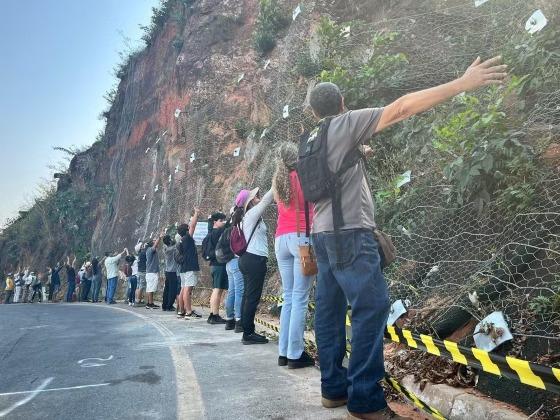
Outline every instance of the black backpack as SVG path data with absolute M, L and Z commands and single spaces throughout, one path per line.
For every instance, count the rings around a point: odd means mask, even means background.
M 184 265 L 186 259 L 185 258 L 185 253 L 184 255 L 182 240 L 177 242 L 176 247 L 177 251 L 174 256 L 175 261 L 179 266 L 180 267 Z
M 202 256 L 204 260 L 209 261 L 216 261 L 215 247 L 211 239 L 212 232 L 210 231 L 204 239 L 202 243 Z
M 329 167 L 328 160 L 327 138 L 332 116 L 322 120 L 319 126 L 308 135 L 301 135 L 300 141 L 297 171 L 305 201 L 314 203 L 326 198 L 330 198 L 332 203 L 333 224 L 337 246 L 337 254 L 341 255 L 339 235 L 340 230 L 344 225 L 344 218 L 342 212 L 342 192 L 340 178 L 347 170 L 355 166 L 364 157 L 358 148 L 351 150 L 345 157 L 342 165 L 337 172 L 332 172 Z
M 332 172 L 328 166 L 327 145 L 327 137 L 328 131 L 332 118 L 325 118 L 320 124 L 309 136 L 304 135 L 300 138 L 299 155 L 297 166 L 297 171 L 304 197 L 306 201 L 315 203 L 325 198 L 331 198 L 333 209 L 333 223 L 335 231 L 344 225 L 341 207 L 341 192 L 340 178 L 347 170 L 355 166 L 362 158 L 360 151 L 356 148 L 348 153 L 340 169 L 336 172 Z
M 228 227 L 220 236 L 215 248 L 215 253 L 216 261 L 221 264 L 225 264 L 232 260 L 235 256 L 231 248 L 230 244 L 230 240 L 233 227 Z

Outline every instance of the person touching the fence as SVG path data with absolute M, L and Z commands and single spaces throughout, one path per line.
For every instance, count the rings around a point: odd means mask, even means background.
M 180 318 L 191 319 L 201 318 L 201 315 L 192 309 L 192 290 L 198 283 L 198 278 L 200 269 L 197 249 L 193 237 L 199 217 L 199 209 L 195 208 L 188 224 L 184 223 L 178 226 L 177 231 L 181 238 L 177 245 L 176 261 L 178 265 L 181 284 L 181 290 L 178 302 L 178 312 L 177 316 Z
M 177 264 L 175 259 L 175 255 L 177 251 L 176 244 L 170 235 L 165 235 L 162 240 L 164 245 L 163 245 L 165 260 L 165 273 L 164 271 L 165 279 L 162 303 L 162 311 L 175 311 L 175 307 L 173 305 L 175 301 L 177 289 Z
M 71 262 L 70 256 L 67 256 L 65 267 L 66 271 L 67 283 L 67 291 L 65 299 L 66 302 L 72 302 L 75 289 L 76 289 L 76 272 L 75 267 L 76 255 Z
M 9 304 L 14 302 L 12 302 L 15 286 L 15 285 L 12 273 L 8 273 L 8 274 L 5 281 L 4 296 L 4 304 Z
M 292 369 L 314 366 L 314 359 L 304 351 L 304 335 L 309 294 L 313 277 L 303 273 L 300 252 L 310 248 L 309 230 L 313 219 L 313 206 L 305 202 L 296 169 L 298 157 L 298 147 L 292 143 L 285 143 L 281 146 L 273 181 L 274 198 L 278 205 L 278 219 L 275 240 L 275 253 L 282 282 L 283 296 L 283 302 L 280 319 L 279 355 L 278 364 Z
M 13 280 L 15 284 L 15 290 L 13 294 L 13 302 L 11 303 L 20 303 L 23 292 L 24 281 L 22 271 L 21 273 L 18 266 L 18 269 L 13 279 Z
M 114 298 L 116 291 L 119 275 L 119 263 L 121 259 L 125 254 L 128 255 L 128 250 L 125 248 L 122 252 L 111 257 L 109 252 L 105 252 L 105 259 L 104 264 L 106 269 L 107 285 L 105 300 L 106 304 L 115 304 L 117 303 Z
M 268 191 L 261 200 L 259 194 L 259 187 L 252 190 L 241 190 L 236 197 L 236 203 L 237 208 L 232 218 L 234 229 L 232 233 L 232 242 L 240 231 L 247 246 L 241 253 L 232 246 L 233 252 L 240 256 L 239 267 L 244 277 L 244 291 L 242 307 L 242 320 L 243 332 L 242 343 L 247 345 L 268 343 L 268 339 L 264 336 L 256 333 L 254 321 L 256 312 L 262 293 L 265 277 L 267 272 L 268 250 L 267 226 L 262 217 L 265 210 L 273 201 L 272 189 Z
M 138 265 L 137 286 L 135 298 L 135 305 L 140 306 L 144 303 L 142 300 L 146 287 L 146 249 L 145 244 L 140 239 L 135 247 L 135 251 L 137 256 L 138 261 Z
M 146 296 L 147 298 L 146 309 L 160 309 L 159 305 L 154 304 L 154 294 L 157 290 L 159 281 L 160 268 L 159 263 L 159 257 L 157 249 L 162 238 L 160 234 L 155 240 L 151 239 L 146 245 Z
M 221 212 L 216 212 L 211 215 L 212 228 L 205 239 L 203 243 L 204 252 L 210 264 L 212 279 L 212 292 L 210 300 L 210 308 L 211 312 L 207 321 L 210 324 L 226 324 L 226 320 L 219 315 L 219 308 L 223 297 L 228 288 L 228 275 L 226 269 L 226 265 L 217 261 L 216 254 L 216 248 L 219 238 L 225 230 L 226 224 L 226 215 Z
M 59 293 L 61 284 L 60 277 L 60 271 L 62 270 L 63 266 L 62 262 L 57 262 L 54 267 L 49 267 L 50 277 L 50 282 L 48 300 L 50 302 L 56 302 L 58 293 Z
M 464 92 L 500 82 L 506 77 L 506 66 L 500 65 L 501 57 L 496 57 L 483 62 L 478 57 L 460 78 L 439 86 L 405 95 L 383 108 L 370 108 L 346 112 L 343 97 L 338 87 L 331 83 L 318 83 L 310 93 L 309 101 L 314 115 L 321 124 L 301 145 L 298 173 L 304 194 L 308 200 L 316 202 L 312 241 L 316 253 L 319 271 L 317 284 L 315 329 L 321 372 L 322 403 L 326 408 L 347 404 L 348 418 L 369 419 L 400 418 L 388 408 L 380 382 L 384 376 L 383 337 L 390 305 L 387 286 L 382 273 L 379 245 L 373 232 L 375 228 L 373 201 L 358 149 L 374 135 L 398 122 L 428 110 Z M 347 370 L 342 364 L 346 351 L 345 317 L 348 302 L 352 307 L 352 352 Z M 317 150 L 326 150 L 326 154 L 320 155 Z
M 91 261 L 92 279 L 91 277 L 92 291 L 92 302 L 95 303 L 99 302 L 99 294 L 101 289 L 102 279 L 102 270 L 101 263 L 97 257 L 93 257 Z
M 232 227 L 231 224 L 231 219 L 237 208 L 233 207 L 230 211 L 230 220 L 229 225 L 219 239 L 216 249 L 217 257 L 222 258 L 226 263 L 226 270 L 228 278 L 228 290 L 225 303 L 226 319 L 225 330 L 234 330 L 235 333 L 242 333 L 243 329 L 241 321 L 242 305 L 242 301 L 244 289 L 244 283 L 243 276 L 239 268 L 239 258 L 232 252 L 230 243 Z

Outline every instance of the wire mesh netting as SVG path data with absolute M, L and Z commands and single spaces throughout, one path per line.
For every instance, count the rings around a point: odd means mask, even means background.
M 205 214 L 218 210 L 228 212 L 239 189 L 259 186 L 263 191 L 270 188 L 278 146 L 285 141 L 297 143 L 301 133 L 315 124 L 305 103 L 309 90 L 318 81 L 336 81 L 344 91 L 347 107 L 380 106 L 411 91 L 456 79 L 477 56 L 503 55 L 512 73 L 505 86 L 459 96 L 446 105 L 397 126 L 371 141 L 377 153 L 366 166 L 376 204 L 376 220 L 393 238 L 398 249 L 398 261 L 385 273 L 393 299 L 409 299 L 412 316 L 406 323 L 410 329 L 446 337 L 470 319 L 480 320 L 495 310 L 505 313 L 516 342 L 522 337 L 538 337 L 547 340 L 546 354 L 560 349 L 560 192 L 558 137 L 560 133 L 560 50 L 557 44 L 560 3 L 546 0 L 431 1 L 388 3 L 337 0 L 300 3 L 302 11 L 279 36 L 276 49 L 264 58 L 256 57 L 255 67 L 240 73 L 233 68 L 212 80 L 200 79 L 192 89 L 190 103 L 176 115 L 178 137 L 162 136 L 168 155 L 157 159 L 156 179 L 144 198 L 154 208 L 145 224 L 145 235 L 186 220 L 195 205 Z M 270 276 L 265 292 L 280 292 L 272 254 Z M 265 215 L 272 244 L 277 216 L 273 205 Z M 299 3 L 290 1 L 286 10 L 294 9 Z M 147 153 L 158 154 L 155 144 Z

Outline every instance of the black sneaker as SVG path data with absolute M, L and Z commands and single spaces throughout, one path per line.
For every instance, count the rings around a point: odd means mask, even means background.
M 278 366 L 287 366 L 288 362 L 288 360 L 286 356 L 279 356 L 278 359 Z
M 169 311 L 176 312 L 176 308 L 173 306 L 169 307 L 167 310 Z
M 260 344 L 266 344 L 270 341 L 264 336 L 256 333 L 251 333 L 253 334 L 246 335 L 244 334 L 242 339 L 242 343 L 245 345 Z
M 224 319 L 219 315 L 214 315 L 212 320 L 209 322 L 213 325 L 218 324 L 226 324 L 227 321 Z
M 145 308 L 148 309 L 153 309 L 151 305 L 152 304 L 146 304 Z
M 213 324 L 213 321 L 214 315 L 211 313 L 208 318 L 207 321 L 208 322 L 206 323 Z
M 151 304 L 152 309 L 156 309 L 160 308 L 160 306 L 155 304 Z
M 237 333 L 243 333 L 244 331 L 241 321 L 242 320 L 239 320 L 235 322 L 235 328 L 234 332 Z
M 226 330 L 231 330 L 235 329 L 235 327 L 236 323 L 234 319 L 229 319 L 231 320 L 226 320 L 225 329 Z
M 315 362 L 313 358 L 308 354 L 304 351 L 300 357 L 299 359 L 287 359 L 288 370 L 289 369 L 296 369 L 314 366 Z
M 194 310 L 188 314 L 185 315 L 185 318 L 200 318 L 203 316 L 197 313 Z

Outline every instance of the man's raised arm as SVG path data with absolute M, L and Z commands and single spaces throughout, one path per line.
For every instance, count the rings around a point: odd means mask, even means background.
M 428 110 L 442 103 L 463 92 L 471 91 L 483 86 L 495 84 L 501 84 L 507 75 L 506 71 L 507 65 L 501 65 L 501 56 L 497 56 L 486 61 L 482 62 L 479 56 L 461 77 L 450 82 L 431 88 L 408 94 L 403 96 L 384 108 L 383 112 L 375 131 L 377 133 L 394 124 L 410 117 Z

